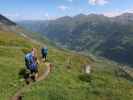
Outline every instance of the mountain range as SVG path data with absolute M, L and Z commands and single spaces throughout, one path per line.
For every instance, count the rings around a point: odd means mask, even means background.
M 1 25 L 0 26 L 0 100 L 45 100 L 101 100 L 132 100 L 133 96 L 133 73 L 128 66 L 122 66 L 115 62 L 99 57 L 93 56 L 95 55 L 87 56 L 73 51 L 67 50 L 69 49 L 58 48 L 51 44 L 47 38 L 42 38 L 42 34 L 34 33 L 28 31 L 24 28 L 21 27 L 17 24 L 1 15 L 0 20 Z M 27 86 L 24 77 L 24 75 L 26 68 L 24 60 L 25 55 L 30 51 L 33 47 L 37 49 L 37 59 L 38 57 L 40 62 L 38 68 L 39 77 L 41 77 L 47 69 L 46 64 L 51 63 L 53 67 L 48 76 L 46 80 L 36 81 L 32 84 L 28 85 Z M 46 62 L 42 62 L 40 51 L 45 44 L 48 48 L 48 61 Z M 86 74 L 84 70 L 86 66 L 90 66 L 90 74 Z
M 24 27 L 31 31 L 39 33 L 43 36 L 46 36 L 53 41 L 63 47 L 66 47 L 72 50 L 75 50 L 79 52 L 83 52 L 90 53 L 90 52 L 99 56 L 105 57 L 112 60 L 125 64 L 133 65 L 133 60 L 132 62 L 133 56 L 133 14 L 131 13 L 124 13 L 124 14 L 114 17 L 107 17 L 103 15 L 92 14 L 88 15 L 80 14 L 74 17 L 66 16 L 54 20 L 38 21 L 21 21 L 17 22 L 19 25 Z

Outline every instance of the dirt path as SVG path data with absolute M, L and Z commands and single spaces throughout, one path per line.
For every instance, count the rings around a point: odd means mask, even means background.
M 18 89 L 18 91 L 14 94 L 13 98 L 12 96 L 10 100 L 22 100 L 23 94 L 25 89 L 30 88 L 33 84 L 35 82 L 33 82 L 28 85 L 24 85 L 22 88 Z M 45 63 L 46 67 L 44 74 L 38 77 L 35 83 L 46 79 L 49 74 L 51 70 L 50 67 L 51 69 L 51 64 L 49 63 Z

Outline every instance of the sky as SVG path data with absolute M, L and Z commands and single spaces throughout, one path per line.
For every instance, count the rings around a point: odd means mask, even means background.
M 116 16 L 126 12 L 128 12 L 132 13 L 133 11 L 133 0 L 0 0 L 0 14 L 1 14 L 13 20 L 48 20 L 55 19 L 59 17 L 66 16 L 74 16 L 78 14 L 82 13 L 87 15 L 91 13 L 102 14 L 103 14 L 110 17 Z

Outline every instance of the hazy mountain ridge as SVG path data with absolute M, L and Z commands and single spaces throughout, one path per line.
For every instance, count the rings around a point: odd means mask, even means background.
M 131 64 L 133 64 L 131 59 L 133 59 L 133 52 L 132 54 L 133 46 L 132 44 L 133 40 L 133 14 L 131 13 L 125 13 L 119 16 L 113 17 L 110 18 L 102 15 L 100 15 L 93 14 L 87 15 L 79 14 L 79 15 L 72 17 L 66 16 L 55 20 L 47 21 L 42 22 L 41 24 L 36 22 L 30 23 L 24 24 L 22 21 L 20 24 L 25 27 L 26 27 L 30 30 L 38 32 L 45 35 L 50 39 L 54 40 L 64 46 L 66 46 L 71 49 L 79 51 L 87 51 L 95 53 L 117 61 L 126 63 Z M 31 27 L 34 24 L 32 23 L 34 23 L 35 28 Z

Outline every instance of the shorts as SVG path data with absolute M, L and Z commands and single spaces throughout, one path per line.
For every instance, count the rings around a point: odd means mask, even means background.
M 27 69 L 30 70 L 31 73 L 38 73 L 37 63 L 36 65 L 35 63 L 33 67 L 30 63 L 29 65 L 29 63 L 25 58 L 25 64 Z M 35 69 L 30 69 L 33 68 Z
M 38 69 L 36 68 L 34 69 L 29 69 L 31 73 L 31 74 L 36 73 L 38 73 Z

